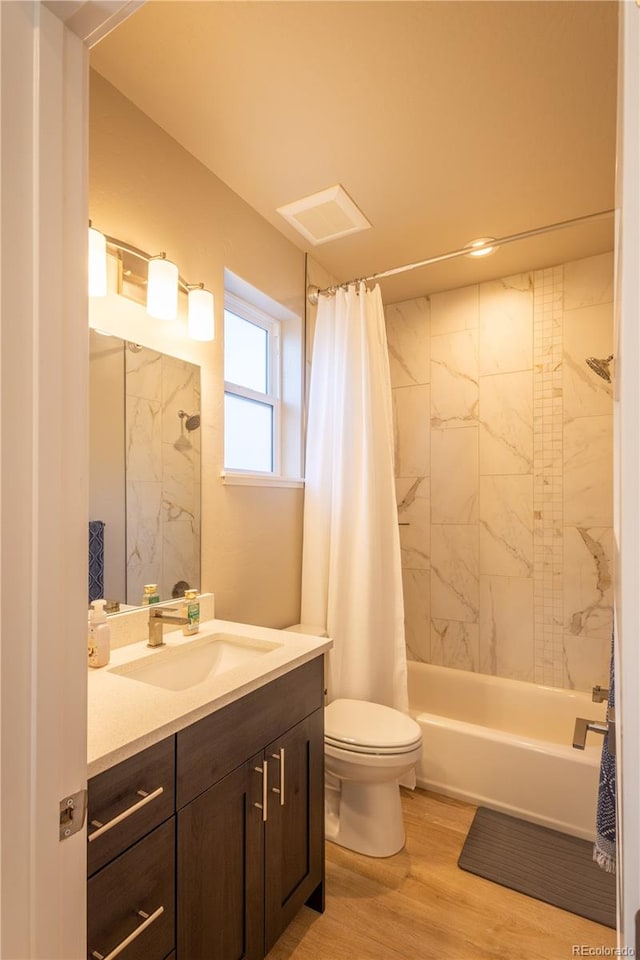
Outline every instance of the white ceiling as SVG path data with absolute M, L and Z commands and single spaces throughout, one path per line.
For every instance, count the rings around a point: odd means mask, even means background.
M 478 236 L 500 237 L 614 207 L 617 3 L 577 0 L 523 2 L 483 0 L 359 0 L 234 0 L 183 2 L 151 0 L 91 51 L 91 65 L 298 246 L 306 250 L 339 280 L 351 279 L 456 249 Z M 613 249 L 612 219 L 516 243 L 481 261 L 463 258 L 383 281 L 383 296 L 390 302 Z M 277 212 L 276 208 L 340 182 L 373 225 L 372 229 L 312 248 Z

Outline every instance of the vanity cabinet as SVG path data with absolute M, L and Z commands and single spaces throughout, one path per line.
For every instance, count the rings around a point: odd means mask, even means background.
M 324 803 L 323 676 L 322 657 L 318 657 L 183 729 L 171 737 L 93 778 L 89 783 L 88 956 L 100 960 L 129 938 L 119 957 L 130 960 L 262 960 L 304 902 L 321 912 L 324 908 Z
M 322 659 L 316 659 L 177 734 L 178 873 L 177 960 L 211 957 L 220 960 L 262 960 L 305 901 L 318 910 L 323 910 L 324 845 L 323 686 Z

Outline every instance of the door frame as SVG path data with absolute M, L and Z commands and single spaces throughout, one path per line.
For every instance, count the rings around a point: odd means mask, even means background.
M 614 520 L 616 547 L 615 599 L 616 621 L 616 746 L 619 763 L 618 774 L 618 947 L 635 947 L 635 914 L 640 908 L 640 862 L 637 852 L 640 847 L 640 620 L 640 376 L 640 188 L 638 174 L 640 162 L 640 6 L 632 0 L 623 0 L 619 5 L 618 147 L 617 151 L 615 292 L 616 354 L 614 412 Z

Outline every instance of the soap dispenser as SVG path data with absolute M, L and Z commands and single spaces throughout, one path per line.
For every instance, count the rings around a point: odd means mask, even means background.
M 110 629 L 104 608 L 106 603 L 105 599 L 98 599 L 92 602 L 89 623 L 88 650 L 88 665 L 95 668 L 107 665 L 110 659 Z
M 184 602 L 181 609 L 182 615 L 188 622 L 182 626 L 182 633 L 188 636 L 197 634 L 199 630 L 200 614 L 200 605 L 198 599 L 198 591 L 195 589 L 186 589 L 184 593 Z

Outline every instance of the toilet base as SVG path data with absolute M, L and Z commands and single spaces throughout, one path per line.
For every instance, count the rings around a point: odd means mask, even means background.
M 326 839 L 351 850 L 368 856 L 382 858 L 394 855 L 404 847 L 405 837 L 398 780 L 370 783 L 342 780 L 338 791 L 330 786 L 325 789 L 325 831 Z

